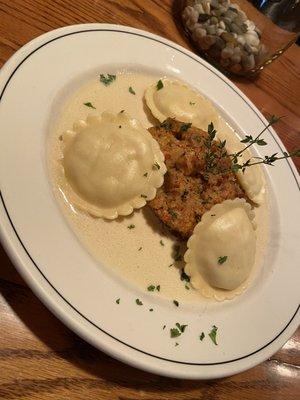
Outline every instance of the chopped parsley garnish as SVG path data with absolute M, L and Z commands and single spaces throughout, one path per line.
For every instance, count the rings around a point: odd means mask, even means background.
M 183 281 L 190 282 L 190 277 L 185 273 L 183 269 L 182 269 L 180 278 L 182 282 Z
M 170 209 L 168 209 L 169 214 L 173 217 L 171 218 L 177 218 L 177 214 L 174 210 Z
M 120 304 L 120 299 L 119 297 L 116 301 L 117 304 Z
M 149 311 L 152 312 L 153 312 L 153 308 L 150 308 Z
M 185 330 L 188 325 L 187 324 L 183 325 L 182 325 L 178 323 L 175 324 L 178 329 L 179 329 L 181 333 L 184 333 Z
M 146 172 L 142 175 L 145 177 L 149 176 L 148 175 L 148 172 Z
M 155 169 L 159 170 L 160 168 L 160 166 L 156 161 L 153 165 L 153 169 Z
M 171 328 L 170 330 L 170 334 L 171 338 L 173 338 L 177 337 L 181 335 L 181 332 L 176 328 Z
M 173 265 L 173 263 L 169 265 L 168 268 L 172 267 Z
M 216 345 L 218 344 L 217 341 L 217 337 L 216 339 L 217 333 L 218 328 L 214 325 L 213 325 L 212 329 L 209 334 L 208 334 L 214 344 Z
M 177 341 L 175 344 L 175 347 L 179 345 L 179 343 Z
M 106 86 L 110 85 L 115 79 L 116 81 L 116 75 L 110 74 L 100 74 L 100 82 L 104 84 Z
M 156 86 L 157 90 L 161 90 L 164 86 L 162 80 L 160 80 L 158 81 Z
M 223 265 L 221 264 L 225 263 L 228 257 L 229 256 L 220 256 L 218 259 L 218 264 Z
M 177 300 L 173 300 L 173 304 L 174 303 L 176 307 L 179 307 L 179 302 Z
M 120 113 L 124 113 L 125 110 L 124 109 L 120 111 Z
M 205 335 L 203 331 L 199 337 L 200 341 L 204 341 L 203 340 L 205 337 Z
M 142 199 L 143 198 L 147 198 L 147 195 L 141 194 Z
M 128 89 L 131 94 L 135 95 L 136 94 L 132 87 L 130 85 L 129 89 Z
M 177 261 L 182 261 L 182 255 L 180 253 L 180 247 L 181 246 L 178 245 L 174 246 L 174 259 L 177 263 Z
M 141 306 L 142 305 L 143 305 L 142 301 L 141 301 L 138 299 L 135 300 L 135 301 L 137 305 Z
M 197 103 L 190 101 L 189 104 L 191 105 L 195 105 Z
M 160 285 L 157 285 L 156 288 L 157 291 L 160 291 Z
M 91 102 L 87 102 L 85 103 L 84 104 L 84 105 L 90 108 L 96 109 L 96 106 L 95 108 Z
M 190 290 L 190 288 L 186 283 L 185 288 L 185 289 Z
M 155 289 L 155 285 L 149 285 L 147 288 L 148 291 L 154 291 Z
M 142 247 L 141 247 L 137 250 L 140 251 L 142 250 Z
M 180 132 L 184 132 L 188 130 L 192 125 L 192 123 L 184 123 L 186 124 L 182 124 L 180 128 Z
M 164 325 L 162 329 L 164 330 L 166 327 L 166 325 Z
M 160 126 L 166 130 L 168 131 L 171 130 L 172 125 L 170 121 L 166 120 L 163 122 L 162 122 Z
M 160 242 L 161 246 L 164 246 L 164 243 L 161 239 Z
M 126 227 L 129 229 L 134 229 L 135 227 L 135 225 L 133 224 L 131 224 Z

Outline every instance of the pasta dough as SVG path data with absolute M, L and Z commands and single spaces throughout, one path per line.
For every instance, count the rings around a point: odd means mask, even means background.
M 198 128 L 207 131 L 208 126 L 212 121 L 217 129 L 218 121 L 217 113 L 211 102 L 206 99 L 197 92 L 186 85 L 178 81 L 165 78 L 161 80 L 163 86 L 159 90 L 156 83 L 148 87 L 145 92 L 145 97 L 146 103 L 154 117 L 158 119 L 161 122 L 165 121 L 169 116 L 183 122 L 191 123 Z
M 136 208 L 140 208 L 146 204 L 146 200 L 150 200 L 155 197 L 157 188 L 163 184 L 163 176 L 166 171 L 163 155 L 158 144 L 146 129 L 136 120 L 131 118 L 124 112 L 115 115 L 105 111 L 101 116 L 92 115 L 88 116 L 86 121 L 80 121 L 74 124 L 73 131 L 66 131 L 62 137 L 64 147 L 62 163 L 66 180 L 65 190 L 67 196 L 73 204 L 94 216 L 113 219 L 121 215 L 129 215 Z
M 243 199 L 237 199 L 233 200 L 227 200 L 220 204 L 213 206 L 210 211 L 206 212 L 195 228 L 193 234 L 187 243 L 188 249 L 185 255 L 186 266 L 185 271 L 191 278 L 191 282 L 194 287 L 200 289 L 207 289 L 207 286 L 228 291 L 232 291 L 236 289 L 246 280 L 250 273 L 255 257 L 256 237 L 253 222 L 254 214 L 249 204 Z

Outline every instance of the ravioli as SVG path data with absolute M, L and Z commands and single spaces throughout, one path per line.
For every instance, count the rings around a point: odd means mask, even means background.
M 74 124 L 72 131 L 67 131 L 62 135 L 63 147 L 63 157 L 62 162 L 65 179 L 65 193 L 72 204 L 94 216 L 114 219 L 121 215 L 125 216 L 132 213 L 133 209 L 143 207 L 147 201 L 155 197 L 157 188 L 163 184 L 163 176 L 166 171 L 163 154 L 160 150 L 158 143 L 154 140 L 149 132 L 135 119 L 130 118 L 125 112 L 114 114 L 104 111 L 101 116 L 91 115 L 87 117 L 86 121 L 82 120 Z
M 217 129 L 218 121 L 217 113 L 210 101 L 206 99 L 197 92 L 188 86 L 176 80 L 165 78 L 161 79 L 162 85 L 155 83 L 147 88 L 145 92 L 145 101 L 153 116 L 161 122 L 161 123 L 170 117 L 187 123 L 191 123 L 196 127 L 207 131 L 208 126 L 212 121 Z
M 263 172 L 259 165 L 257 165 L 246 168 L 244 174 L 240 169 L 236 174 L 239 182 L 242 188 L 243 188 L 249 199 L 258 205 L 262 204 L 264 200 L 266 191 L 266 184 Z M 236 135 L 231 132 L 229 133 L 223 130 L 218 130 L 217 136 L 221 141 L 226 140 L 226 147 L 227 151 L 231 154 L 236 153 L 243 148 L 244 144 L 240 142 Z M 241 164 L 242 163 L 247 161 L 253 156 L 251 152 L 247 149 L 242 154 L 239 160 Z
M 241 286 L 247 279 L 250 273 L 255 259 L 256 241 L 255 226 L 253 223 L 254 214 L 249 204 L 243 199 L 236 199 L 234 200 L 227 200 L 212 207 L 210 211 L 206 212 L 195 228 L 193 234 L 188 241 L 187 245 L 188 249 L 184 257 L 186 264 L 185 271 L 191 278 L 191 282 L 194 287 L 203 291 L 203 295 L 211 294 L 206 297 L 217 297 L 230 298 L 244 290 Z

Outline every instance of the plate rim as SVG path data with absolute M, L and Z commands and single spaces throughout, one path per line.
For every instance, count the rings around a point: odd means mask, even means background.
M 220 78 L 233 90 L 239 95 L 254 112 L 264 125 L 267 121 L 248 98 L 232 83 L 226 77 L 205 61 L 193 53 L 171 41 L 145 31 L 119 25 L 103 24 L 80 24 L 57 29 L 46 33 L 32 40 L 16 52 L 5 64 L 2 68 L 0 74 L 0 84 L 5 70 L 9 71 L 14 61 L 20 60 L 9 76 L 0 94 L 0 102 L 8 85 L 14 74 L 23 63 L 34 53 L 39 49 L 56 40 L 63 37 L 84 32 L 95 31 L 116 31 L 120 33 L 132 34 L 141 36 L 147 39 L 154 40 L 170 47 L 174 50 L 178 51 L 198 62 Z M 136 366 L 136 364 L 125 355 L 116 354 L 105 346 L 101 347 L 99 343 L 94 344 L 91 338 L 86 337 L 88 333 L 84 334 L 80 329 L 80 326 L 74 328 L 71 321 L 67 321 L 69 316 L 54 302 L 49 293 L 43 293 L 26 271 L 26 263 L 21 259 L 20 254 L 14 245 L 13 240 L 9 241 L 9 235 L 5 233 L 3 226 L 0 226 L 0 237 L 5 249 L 13 260 L 14 264 L 27 283 L 37 295 L 58 318 L 86 340 L 102 350 L 127 363 Z M 5 212 L 11 227 L 13 229 L 15 236 L 23 248 L 28 257 L 47 283 L 67 305 L 73 309 L 77 314 L 102 332 L 120 343 L 149 357 L 150 356 L 165 361 L 178 364 L 196 367 L 197 366 L 209 366 L 233 363 L 242 360 L 260 352 L 278 339 L 286 330 L 290 325 L 299 311 L 299 305 L 290 320 L 281 331 L 271 341 L 255 351 L 251 353 L 233 360 L 211 363 L 191 363 L 168 359 L 151 354 L 125 343 L 106 332 L 91 321 L 64 298 L 45 276 L 31 257 L 16 230 L 5 205 L 4 199 L 0 190 L 1 203 L 2 201 L 1 213 Z M 280 139 L 272 128 L 268 130 L 281 151 L 286 150 Z M 297 171 L 294 165 L 290 160 L 285 160 L 288 164 L 299 190 L 300 190 L 300 183 L 297 178 Z M 153 372 L 163 374 L 161 370 L 159 371 L 149 368 L 141 361 L 142 365 L 137 365 L 141 368 Z M 179 372 L 177 374 L 173 371 L 167 376 L 190 378 Z M 210 374 L 214 377 L 219 377 L 233 374 L 229 370 L 229 373 L 221 375 Z M 23 54 L 33 46 L 35 48 L 22 58 Z M 248 365 L 244 369 L 239 367 L 237 372 L 250 368 L 252 365 Z M 255 366 L 258 362 L 263 361 L 263 356 L 259 361 L 254 363 Z M 275 351 L 283 345 L 280 344 Z M 265 358 L 270 357 L 268 353 Z

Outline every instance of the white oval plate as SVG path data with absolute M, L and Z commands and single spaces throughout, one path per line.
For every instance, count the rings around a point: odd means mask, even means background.
M 45 144 L 52 103 L 57 93 L 73 79 L 85 72 L 102 66 L 124 64 L 146 68 L 150 67 L 177 76 L 201 91 L 215 103 L 235 127 L 245 132 L 258 133 L 267 122 L 256 108 L 229 80 L 207 63 L 189 51 L 163 38 L 141 31 L 121 26 L 90 24 L 62 28 L 38 37 L 19 50 L 2 68 L 0 78 L 0 140 L 1 238 L 10 256 L 21 274 L 41 300 L 68 326 L 93 345 L 128 364 L 159 374 L 173 377 L 206 379 L 227 376 L 250 368 L 266 359 L 280 348 L 294 332 L 299 322 L 299 209 L 299 179 L 292 161 L 285 161 L 266 171 L 271 189 L 271 240 L 259 278 L 245 294 L 232 301 L 191 308 L 183 304 L 177 308 L 156 299 L 155 313 L 146 312 L 144 307 L 137 307 L 132 298 L 140 297 L 146 306 L 151 306 L 151 297 L 115 278 L 93 260 L 79 243 L 64 219 L 54 199 L 47 175 L 45 155 Z M 188 324 L 188 328 L 180 340 L 180 346 L 174 348 L 174 340 L 170 339 L 169 330 L 177 321 Z M 268 153 L 281 152 L 285 149 L 273 129 L 267 129 Z M 210 340 L 199 342 L 199 332 L 210 330 L 212 324 L 218 325 L 219 346 L 214 346 Z M 114 300 L 122 297 L 122 303 L 118 307 Z

